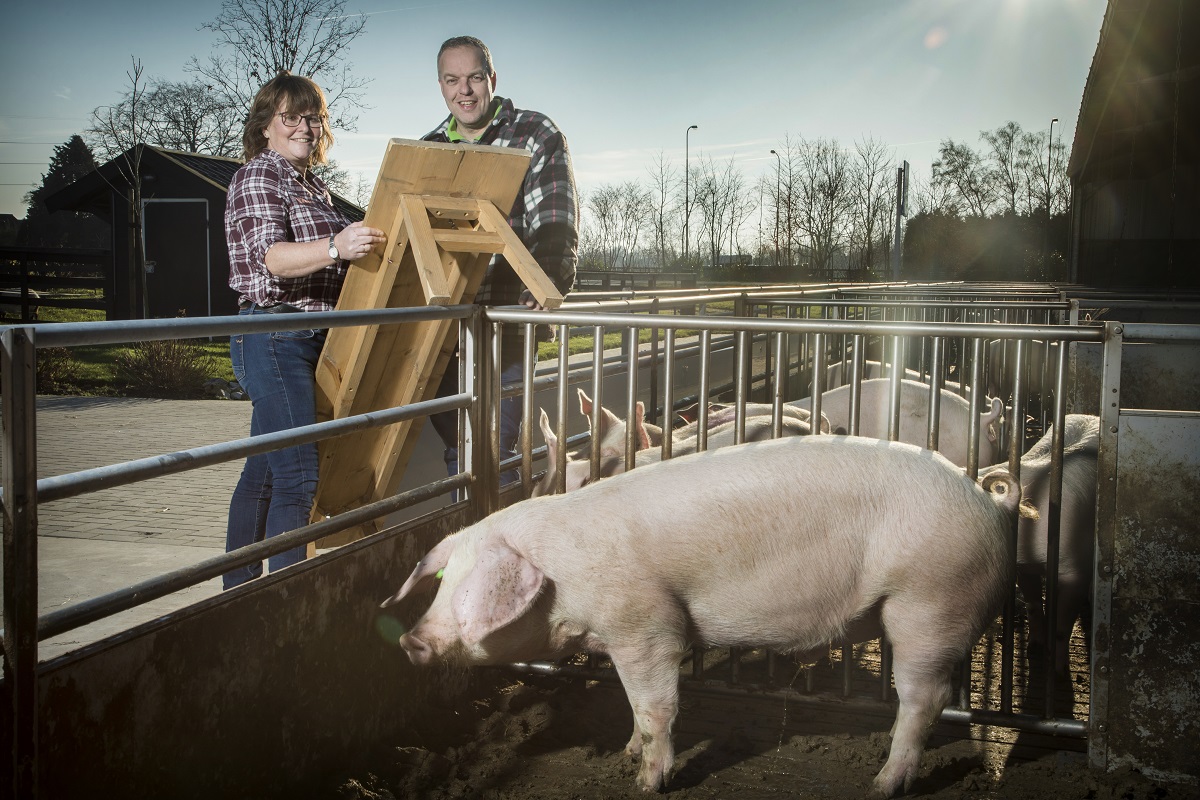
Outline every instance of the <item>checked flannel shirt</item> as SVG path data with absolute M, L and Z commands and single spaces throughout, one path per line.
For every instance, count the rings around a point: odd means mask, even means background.
M 225 222 L 230 268 L 229 286 L 240 294 L 240 300 L 268 306 L 284 303 L 309 311 L 334 310 L 347 272 L 348 263 L 343 260 L 301 278 L 284 278 L 270 274 L 264 262 L 269 248 L 278 242 L 305 242 L 327 239 L 351 223 L 334 207 L 326 184 L 309 169 L 303 176 L 277 151 L 266 149 L 236 171 L 228 189 Z
M 516 109 L 510 100 L 497 96 L 494 101 L 501 105 L 488 127 L 475 143 L 527 149 L 533 156 L 521 190 L 509 214 L 509 223 L 531 254 L 562 294 L 566 295 L 574 284 L 578 254 L 578 201 L 568 147 L 565 137 L 547 116 L 534 111 Z M 524 287 L 505 259 L 496 255 L 492 260 L 476 298 L 477 303 L 485 305 L 515 305 Z M 422 137 L 426 141 L 450 142 L 447 132 L 452 116 L 448 116 L 438 128 Z

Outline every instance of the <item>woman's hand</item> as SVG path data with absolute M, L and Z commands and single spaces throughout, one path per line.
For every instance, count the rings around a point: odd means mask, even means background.
M 264 259 L 266 268 L 273 274 L 285 278 L 291 278 L 307 276 L 329 267 L 331 263 L 328 251 L 328 238 L 310 242 L 277 242 L 268 249 Z M 355 222 L 333 236 L 341 259 L 352 261 L 361 258 L 370 252 L 375 245 L 386 241 L 386 234 L 381 230 L 364 226 L 361 222 Z
M 344 259 L 353 261 L 363 257 L 369 253 L 375 245 L 386 242 L 386 234 L 382 230 L 365 226 L 362 222 L 354 222 L 335 235 L 334 242 L 340 255 Z

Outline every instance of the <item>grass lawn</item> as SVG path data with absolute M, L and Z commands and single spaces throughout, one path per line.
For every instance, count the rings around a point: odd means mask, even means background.
M 119 396 L 128 392 L 120 379 L 118 365 L 133 353 L 134 345 L 112 344 L 39 351 L 39 393 Z M 230 362 L 228 341 L 223 338 L 213 340 L 203 339 L 190 340 L 198 359 L 209 358 L 207 377 L 234 381 Z M 104 320 L 104 315 L 99 311 L 42 307 L 39 322 L 91 322 Z M 593 335 L 571 336 L 569 354 L 590 353 L 593 349 Z M 558 344 L 554 342 L 539 343 L 539 360 L 555 359 L 558 355 Z M 605 349 L 620 346 L 621 331 L 607 333 L 604 338 Z M 642 328 L 639 339 L 644 343 L 650 340 L 651 330 Z M 678 337 L 689 332 L 679 331 Z

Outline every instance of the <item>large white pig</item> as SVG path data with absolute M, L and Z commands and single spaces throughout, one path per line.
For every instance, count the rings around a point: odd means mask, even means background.
M 782 653 L 810 651 L 855 631 L 867 636 L 880 630 L 891 644 L 898 705 L 889 758 L 873 782 L 873 792 L 884 797 L 907 788 L 917 774 L 929 729 L 951 697 L 951 676 L 999 609 L 1013 577 L 1005 541 L 1021 490 L 1007 473 L 995 473 L 981 487 L 939 454 L 901 443 L 840 436 L 805 436 L 754 443 L 672 459 L 599 482 L 579 491 L 517 503 L 442 541 L 426 555 L 385 607 L 441 582 L 431 606 L 399 642 L 415 665 L 447 661 L 478 665 L 558 658 L 581 651 L 610 656 L 633 708 L 634 730 L 625 750 L 642 761 L 637 782 L 645 790 L 658 790 L 669 779 L 675 762 L 671 729 L 677 712 L 679 664 L 691 647 L 767 647 Z
M 1058 673 L 1065 674 L 1069 666 L 1068 647 L 1074 622 L 1082 615 L 1089 600 L 1092 575 L 1096 517 L 1099 420 L 1097 416 L 1069 414 L 1065 417 L 1063 429 L 1063 471 L 1059 534 L 1058 590 L 1056 615 L 1055 668 Z M 1022 518 L 1018 527 L 1017 580 L 1028 609 L 1031 646 L 1046 647 L 1047 631 L 1042 585 L 1047 572 L 1047 529 L 1049 510 L 1052 446 L 1052 428 L 1022 457 L 1020 474 L 1024 497 L 1039 511 L 1039 519 Z M 983 475 L 1004 467 L 981 469 Z
M 967 466 L 970 411 L 969 401 L 944 388 L 941 392 L 938 450 L 958 466 Z M 927 443 L 928 413 L 931 386 L 927 384 L 906 380 L 900 380 L 900 412 L 898 440 L 924 447 Z M 887 439 L 890 390 L 890 379 L 872 379 L 861 382 L 859 436 Z M 980 414 L 979 465 L 995 464 L 998 460 L 1001 447 L 997 423 L 1004 410 L 1002 402 L 995 398 L 990 400 L 988 410 Z M 821 394 L 821 410 L 836 434 L 850 431 L 849 403 L 852 387 L 847 385 Z M 810 399 L 798 401 L 797 405 L 809 407 Z

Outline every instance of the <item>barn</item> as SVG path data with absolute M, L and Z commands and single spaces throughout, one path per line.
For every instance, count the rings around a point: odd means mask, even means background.
M 1196 265 L 1200 250 L 1200 143 L 1194 132 L 1200 127 L 1200 5 L 1190 2 L 1156 2 L 1152 0 L 1110 0 L 1084 91 L 1068 171 L 1072 184 L 1072 281 L 1097 287 L 1193 289 L 1200 287 Z
M 227 285 L 229 267 L 223 220 L 228 185 L 242 161 L 222 157 L 183 152 L 147 145 L 136 145 L 45 200 L 49 209 L 90 212 L 111 223 L 111 268 L 105 293 L 111 297 L 109 319 L 139 319 L 225 315 L 236 313 L 237 296 Z M 351 219 L 362 219 L 364 210 L 334 194 L 334 203 Z M 140 184 L 140 215 L 135 214 L 135 184 Z

